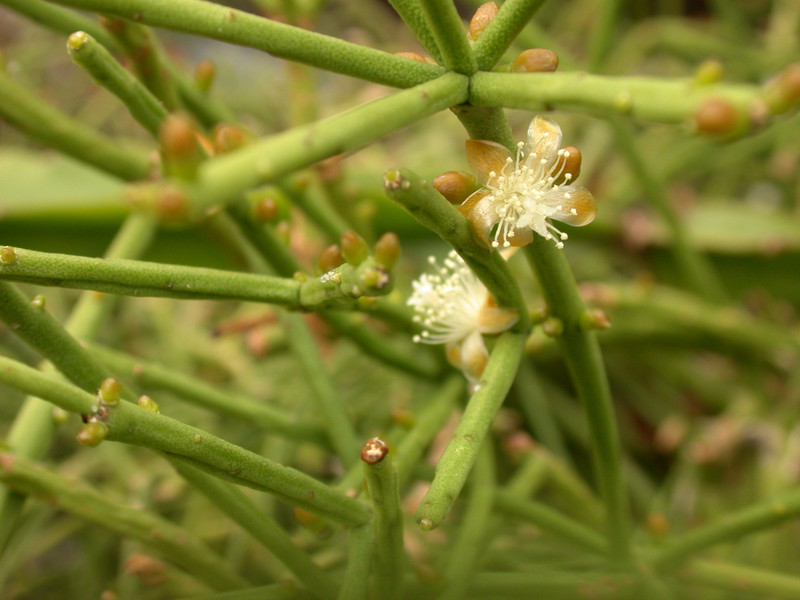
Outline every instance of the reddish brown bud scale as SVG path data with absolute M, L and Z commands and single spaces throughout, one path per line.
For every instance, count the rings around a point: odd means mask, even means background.
M 448 171 L 433 179 L 432 186 L 452 204 L 460 205 L 473 193 L 478 189 L 476 178 L 472 174 L 460 171 Z
M 318 268 L 320 273 L 326 273 L 342 265 L 345 261 L 341 251 L 338 245 L 334 244 L 325 249 L 320 255 L 318 261 Z
M 352 265 L 357 266 L 369 257 L 369 250 L 366 241 L 354 231 L 350 230 L 343 233 L 340 239 L 340 245 L 343 256 L 348 263 Z
M 380 463 L 386 456 L 389 452 L 388 446 L 384 441 L 377 437 L 375 437 L 367 441 L 363 446 L 361 452 L 361 460 L 370 465 L 374 465 Z
M 526 50 L 520 53 L 511 64 L 511 72 L 522 73 L 552 72 L 557 69 L 559 62 L 558 56 L 550 50 L 541 48 L 535 48 Z
M 374 247 L 374 256 L 376 261 L 388 269 L 392 269 L 395 265 L 400 256 L 401 252 L 400 242 L 398 236 L 392 232 L 387 232 L 379 238 Z
M 489 24 L 493 21 L 499 10 L 498 5 L 494 2 L 487 2 L 478 7 L 469 23 L 468 32 L 468 36 L 471 41 L 475 42 L 480 36 Z
M 163 121 L 159 134 L 159 139 L 162 149 L 166 155 L 176 158 L 184 158 L 193 156 L 198 150 L 198 144 L 193 125 L 190 119 L 184 115 L 176 113 L 171 113 Z
M 259 221 L 266 222 L 272 221 L 278 217 L 279 209 L 277 202 L 272 197 L 264 197 L 256 202 L 254 206 L 254 215 Z
M 163 190 L 158 196 L 156 203 L 156 210 L 159 216 L 168 221 L 180 221 L 188 218 L 189 208 L 188 200 L 183 191 L 175 187 L 170 186 Z

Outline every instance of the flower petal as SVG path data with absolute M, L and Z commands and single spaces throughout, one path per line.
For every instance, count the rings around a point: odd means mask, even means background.
M 478 327 L 480 332 L 484 334 L 496 334 L 505 331 L 511 327 L 517 322 L 519 317 L 518 311 L 510 309 L 493 306 L 483 306 L 478 315 Z
M 556 159 L 557 155 L 562 139 L 562 132 L 560 126 L 555 122 L 543 117 L 537 115 L 531 122 L 528 129 L 527 141 L 524 148 L 525 157 L 533 157 L 546 161 L 545 165 L 549 168 Z
M 499 219 L 494 208 L 490 190 L 484 188 L 479 190 L 474 193 L 458 207 L 459 211 L 469 220 L 474 233 L 478 239 L 482 241 L 488 246 L 490 243 L 490 234 L 492 229 Z
M 466 153 L 468 161 L 473 172 L 481 185 L 485 185 L 489 180 L 491 171 L 498 175 L 503 171 L 508 159 L 514 160 L 511 153 L 501 144 L 485 140 L 478 140 L 470 139 L 465 142 Z
M 473 331 L 461 344 L 461 368 L 466 376 L 472 383 L 476 383 L 480 380 L 489 358 L 489 355 L 482 336 L 478 331 Z
M 597 211 L 596 202 L 592 194 L 585 188 L 581 186 L 560 186 L 551 190 L 545 195 L 543 204 L 549 207 L 548 217 L 574 226 L 582 226 L 591 223 L 595 218 Z

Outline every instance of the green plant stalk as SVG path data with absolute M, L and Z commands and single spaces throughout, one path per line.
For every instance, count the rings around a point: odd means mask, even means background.
M 140 541 L 212 588 L 220 590 L 243 588 L 247 586 L 247 582 L 235 573 L 225 560 L 188 531 L 150 513 L 135 509 L 109 499 L 107 494 L 99 492 L 84 484 L 77 484 L 47 470 L 20 456 L 8 452 L 0 454 L 0 480 L 19 493 L 37 496 L 47 502 L 90 522 L 97 523 L 111 531 Z
M 678 268 L 686 285 L 702 297 L 713 302 L 724 302 L 726 296 L 721 282 L 707 258 L 692 247 L 685 228 L 668 199 L 662 183 L 657 180 L 645 161 L 645 155 L 637 145 L 630 123 L 619 118 L 609 118 L 620 146 L 632 171 L 638 179 L 642 190 L 648 199 L 655 207 L 666 224 L 671 236 L 670 248 Z
M 559 319 L 563 325 L 563 332 L 559 337 L 559 342 L 579 398 L 583 405 L 590 428 L 596 480 L 606 507 L 607 529 L 611 552 L 618 558 L 626 560 L 630 553 L 628 498 L 622 468 L 622 455 L 611 395 L 600 349 L 594 332 L 583 330 L 580 321 L 585 308 L 563 252 L 550 241 L 535 234 L 533 242 L 524 249 L 538 279 L 551 317 Z
M 76 31 L 84 31 L 88 33 L 104 46 L 115 51 L 119 50 L 117 42 L 98 22 L 85 17 L 77 13 L 52 4 L 42 0 L 0 0 L 0 4 L 8 7 L 47 28 L 67 36 Z
M 370 511 L 367 506 L 294 469 L 281 465 L 199 429 L 124 401 L 112 408 L 105 423 L 108 429 L 106 439 L 145 447 L 176 456 L 188 463 L 225 480 L 269 492 L 291 505 L 300 507 L 347 526 L 361 525 L 370 519 Z M 97 397 L 72 385 L 12 360 L 0 357 L 0 381 L 29 394 L 37 396 L 66 410 L 81 413 L 91 412 Z
M 99 43 L 92 37 L 82 31 L 71 35 L 67 43 L 67 50 L 74 63 L 85 69 L 97 83 L 107 89 L 124 103 L 133 118 L 155 138 L 158 136 L 162 121 L 167 115 L 167 110 L 159 101 L 141 82 L 128 71 Z
M 0 117 L 37 140 L 75 158 L 127 181 L 133 181 L 147 178 L 151 168 L 150 161 L 146 153 L 124 147 L 117 142 L 104 137 L 52 107 L 15 82 L 4 72 L 0 71 Z
M 492 598 L 517 599 L 526 600 L 532 597 L 541 597 L 550 600 L 575 600 L 590 591 L 592 600 L 617 600 L 635 597 L 630 595 L 637 581 L 628 573 L 618 573 L 606 570 L 600 571 L 586 570 L 578 572 L 566 570 L 543 569 L 529 572 L 487 572 L 478 574 L 469 591 L 469 599 Z
M 314 564 L 305 552 L 298 547 L 289 535 L 272 518 L 260 511 L 242 491 L 186 464 L 179 459 L 168 457 L 170 462 L 179 474 L 203 494 L 283 563 L 312 594 L 316 598 L 323 600 L 333 600 L 336 596 L 336 586 L 328 574 Z
M 169 62 L 165 60 L 165 68 L 168 69 L 173 80 L 181 103 L 205 128 L 210 130 L 216 125 L 223 122 L 228 123 L 237 123 L 238 119 L 227 106 L 215 100 L 207 94 L 202 93 L 179 69 Z
M 288 330 L 289 344 L 305 376 L 306 381 L 312 390 L 312 396 L 322 418 L 330 443 L 345 466 L 350 467 L 359 460 L 359 449 L 361 444 L 344 404 L 327 370 L 314 339 L 302 316 L 298 314 L 285 314 L 282 319 Z
M 373 568 L 375 592 L 387 600 L 395 600 L 400 597 L 405 558 L 403 547 L 403 519 L 400 504 L 398 473 L 393 465 L 392 452 L 389 451 L 382 460 L 374 464 L 364 462 L 363 470 L 368 492 L 369 499 L 373 509 L 372 529 L 373 541 Z
M 350 528 L 348 532 L 349 539 L 347 564 L 339 595 L 337 600 L 367 600 L 369 596 L 369 581 L 371 569 L 373 545 L 372 532 L 372 526 L 368 524 Z
M 670 542 L 662 549 L 653 555 L 650 562 L 655 568 L 662 569 L 674 568 L 687 559 L 704 549 L 717 544 L 733 541 L 743 536 L 776 526 L 787 521 L 800 518 L 800 491 L 789 491 L 776 496 L 769 500 L 760 502 L 723 516 L 706 525 L 684 533 L 679 537 Z
M 595 5 L 597 24 L 592 26 L 589 53 L 589 62 L 591 71 L 595 72 L 599 70 L 617 37 L 617 27 L 622 4 L 622 0 L 603 0 Z
M 516 143 L 502 107 L 474 106 L 467 104 L 461 104 L 451 109 L 465 128 L 471 138 L 496 141 L 510 148 L 515 148 Z
M 522 413 L 536 439 L 555 455 L 566 461 L 570 461 L 570 456 L 564 441 L 563 436 L 553 415 L 549 404 L 551 400 L 544 391 L 534 367 L 529 362 L 523 361 L 517 375 L 516 387 L 518 390 L 517 399 Z
M 439 461 L 431 486 L 419 506 L 416 516 L 423 530 L 439 526 L 457 498 L 476 460 L 481 447 L 514 379 L 520 360 L 523 355 L 525 336 L 519 333 L 507 332 L 498 337 L 482 377 L 482 385 L 472 396 L 453 436 Z
M 466 28 L 457 11 L 454 3 L 449 0 L 420 0 L 420 6 L 427 25 L 440 52 L 443 64 L 450 70 L 467 75 L 472 75 L 477 69 L 477 64 L 473 55 L 466 33 Z
M 494 67 L 514 40 L 528 23 L 545 0 L 506 0 L 500 7 L 500 9 L 495 17 L 478 38 L 472 48 L 477 63 L 478 71 L 489 71 Z
M 517 494 L 499 489 L 494 497 L 498 510 L 509 516 L 515 517 L 534 524 L 543 529 L 563 539 L 594 553 L 605 554 L 608 550 L 608 544 L 602 535 L 571 519 L 544 504 L 535 501 L 522 499 Z
M 478 571 L 481 556 L 485 549 L 491 531 L 496 530 L 493 526 L 497 524 L 492 512 L 495 497 L 496 475 L 492 444 L 487 441 L 483 446 L 477 458 L 470 482 L 470 493 L 462 519 L 462 524 L 452 544 L 447 565 L 443 574 L 445 583 L 439 598 L 443 600 L 458 600 L 468 597 L 467 588 Z
M 696 559 L 690 562 L 680 573 L 680 577 L 694 586 L 701 585 L 736 592 L 746 593 L 752 597 L 794 600 L 800 596 L 800 579 L 797 575 L 780 573 L 746 565 Z
M 438 235 L 455 249 L 490 292 L 500 306 L 516 309 L 520 318 L 512 330 L 516 331 L 526 331 L 529 327 L 529 317 L 520 288 L 504 260 L 498 252 L 491 252 L 477 242 L 473 235 L 468 220 L 426 181 L 407 169 L 389 170 L 384 174 L 384 186 L 387 196 L 402 206 L 420 223 Z
M 320 316 L 339 333 L 348 337 L 368 355 L 395 368 L 429 379 L 438 376 L 441 372 L 440 364 L 428 356 L 412 353 L 387 342 L 386 338 L 377 334 L 360 319 L 351 314 L 334 311 L 320 311 Z M 258 225 L 254 222 L 246 205 L 238 202 L 228 208 L 228 213 L 244 235 L 249 243 L 278 274 L 288 277 L 302 268 L 287 246 L 279 239 L 271 226 Z M 238 243 L 234 236 L 231 243 Z
M 697 86 L 689 79 L 667 79 L 632 76 L 628 77 L 599 76 L 580 72 L 518 74 L 478 72 L 470 80 L 469 103 L 478 106 L 499 106 L 530 110 L 555 109 L 588 110 L 608 112 L 626 115 L 643 120 L 670 123 L 685 123 L 703 102 L 712 99 L 725 99 L 741 114 L 748 115 L 762 107 L 761 88 L 750 85 L 720 84 Z
M 250 588 L 243 590 L 198 596 L 194 595 L 190 597 L 183 598 L 180 600 L 306 600 L 313 597 L 304 592 L 284 583 L 277 583 L 264 586 Z
M 337 242 L 344 232 L 354 228 L 337 213 L 320 188 L 310 175 L 298 177 L 293 181 L 281 186 L 290 198 L 293 204 L 301 209 L 309 218 L 326 236 Z
M 420 44 L 438 63 L 443 64 L 442 57 L 435 40 L 419 2 L 416 0 L 389 0 L 389 2 L 409 30 L 414 36 Z
M 448 107 L 465 101 L 467 97 L 468 79 L 452 72 L 436 79 L 366 104 L 332 117 L 263 139 L 241 149 L 206 161 L 200 168 L 196 185 L 186 190 L 196 214 L 202 214 L 209 206 L 237 201 L 241 193 L 263 183 L 275 180 L 289 173 L 334 155 L 352 151 L 389 133 Z
M 386 85 L 403 88 L 413 86 L 441 75 L 443 71 L 441 67 L 409 60 L 376 50 L 361 46 L 216 4 L 199 0 L 172 0 L 165 2 L 158 0 L 56 0 L 61 4 L 129 19 L 144 24 L 193 34 L 264 51 L 274 56 Z
M 45 454 L 54 431 L 54 422 L 52 405 L 35 397 L 27 397 L 7 436 L 7 442 L 16 454 L 29 458 L 38 459 Z M 96 336 L 115 301 L 115 297 L 99 297 L 95 294 L 85 293 L 80 297 L 67 322 L 66 329 L 80 339 L 90 339 Z M 127 218 L 106 252 L 107 257 L 126 256 L 138 256 L 150 242 L 155 231 L 152 220 L 142 215 L 133 215 Z M 0 554 L 3 549 L 22 509 L 25 497 L 7 490 L 0 490 Z
M 153 362 L 144 361 L 121 352 L 97 345 L 92 344 L 86 347 L 91 356 L 119 376 L 130 378 L 140 384 L 166 390 L 187 401 L 213 410 L 217 413 L 236 417 L 269 431 L 273 431 L 289 438 L 311 441 L 326 446 L 330 445 L 324 430 L 318 425 L 313 423 L 297 422 L 294 417 L 282 410 L 247 397 L 224 392 L 193 377 L 187 376 Z
M 311 278 L 303 282 L 293 279 L 196 267 L 190 267 L 121 259 L 103 259 L 32 251 L 16 248 L 16 261 L 11 265 L 0 265 L 0 279 L 105 292 L 140 297 L 159 297 L 189 299 L 232 299 L 270 303 L 296 309 L 314 310 L 339 304 L 351 304 L 358 297 L 352 294 L 386 294 L 392 288 L 387 282 L 372 288 L 362 282 L 363 277 L 373 272 L 382 272 L 389 279 L 383 268 L 369 258 L 357 267 L 346 264 L 319 278 Z

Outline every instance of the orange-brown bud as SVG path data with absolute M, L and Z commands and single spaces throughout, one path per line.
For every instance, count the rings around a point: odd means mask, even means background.
M 719 98 L 713 98 L 706 101 L 695 110 L 693 117 L 693 122 L 695 130 L 701 133 L 712 135 L 723 135 L 732 133 L 741 128 L 743 124 L 743 116 L 739 112 L 729 101 Z
M 195 129 L 190 119 L 184 115 L 176 113 L 171 113 L 163 121 L 159 134 L 159 140 L 164 153 L 170 157 L 178 158 L 194 156 L 198 149 L 198 143 L 195 134 Z
M 342 254 L 347 262 L 352 265 L 356 266 L 362 263 L 369 255 L 369 250 L 366 241 L 354 231 L 350 230 L 343 233 L 340 239 L 340 245 Z
M 222 154 L 230 152 L 246 145 L 250 140 L 250 136 L 248 132 L 242 128 L 234 125 L 226 124 L 219 124 L 214 128 L 213 139 L 213 146 L 215 153 Z
M 585 331 L 594 330 L 604 330 L 611 327 L 611 323 L 607 314 L 602 309 L 597 308 L 593 309 L 589 309 L 583 312 L 580 317 L 580 325 Z
M 216 76 L 216 67 L 214 63 L 208 60 L 204 60 L 196 66 L 194 77 L 195 79 L 195 84 L 200 91 L 205 92 L 211 87 Z
M 452 204 L 460 205 L 478 188 L 475 177 L 470 173 L 458 171 L 448 171 L 434 178 L 432 184 L 434 188 L 448 200 Z
M 399 258 L 401 251 L 400 242 L 398 236 L 392 232 L 387 232 L 379 238 L 374 247 L 374 256 L 376 261 L 388 269 L 392 269 Z
M 395 53 L 395 57 L 396 56 L 413 60 L 420 62 L 427 63 L 428 59 L 422 55 L 416 52 L 399 52 Z
M 499 10 L 498 5 L 494 2 L 488 2 L 483 4 L 478 8 L 470 21 L 468 31 L 468 36 L 471 41 L 475 42 L 480 36 L 489 24 L 493 21 Z
M 100 422 L 93 421 L 85 424 L 76 436 L 78 443 L 82 445 L 94 447 L 100 444 L 106 436 L 108 432 L 106 425 Z
M 188 218 L 189 208 L 189 204 L 186 195 L 177 187 L 170 186 L 162 190 L 158 197 L 156 203 L 156 210 L 159 216 L 168 221 L 180 221 Z
M 541 48 L 535 48 L 526 50 L 520 53 L 511 64 L 511 72 L 522 73 L 552 72 L 557 69 L 559 62 L 558 56 L 550 50 Z
M 338 245 L 334 244 L 325 249 L 320 255 L 318 261 L 318 268 L 320 273 L 325 273 L 338 267 L 344 263 L 345 261 L 341 251 Z
M 254 206 L 254 215 L 259 221 L 266 222 L 272 221 L 278 217 L 279 213 L 279 208 L 278 204 L 274 198 L 267 196 L 257 201 Z
M 789 65 L 772 80 L 768 84 L 765 93 L 765 99 L 771 111 L 776 114 L 784 112 L 800 103 L 800 62 L 796 62 Z
M 367 441 L 363 446 L 361 452 L 361 460 L 370 465 L 374 465 L 381 462 L 389 452 L 388 445 L 384 441 L 377 437 L 375 437 Z

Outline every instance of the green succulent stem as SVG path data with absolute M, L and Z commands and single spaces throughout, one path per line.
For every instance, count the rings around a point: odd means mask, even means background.
M 224 6 L 200 0 L 172 0 L 165 2 L 158 0 L 57 0 L 57 3 L 84 10 L 93 11 L 128 19 L 139 23 L 202 36 L 264 51 L 274 56 L 306 64 L 323 69 L 391 86 L 403 88 L 417 85 L 442 74 L 443 69 L 437 66 L 413 61 L 285 24 Z
M 227 561 L 190 532 L 156 515 L 130 507 L 120 502 L 110 499 L 106 492 L 100 492 L 83 483 L 68 480 L 16 454 L 4 452 L 0 454 L 0 480 L 18 493 L 40 498 L 59 508 L 123 536 L 138 540 L 167 560 L 183 569 L 213 589 L 227 590 L 247 587 L 247 582 L 236 573 Z M 4 363 L 0 368 L 5 374 L 6 368 Z
M 426 17 L 418 0 L 389 0 L 389 2 L 411 32 L 422 46 L 437 62 L 442 63 L 442 57 Z
M 693 585 L 701 585 L 729 591 L 746 593 L 756 597 L 792 600 L 800 596 L 800 577 L 794 574 L 782 573 L 738 563 L 734 563 L 711 560 L 693 559 L 681 572 L 681 578 Z
M 539 281 L 550 315 L 561 320 L 564 329 L 558 339 L 574 385 L 584 408 L 590 429 L 596 481 L 605 504 L 608 521 L 606 530 L 612 553 L 624 561 L 630 554 L 628 498 L 622 468 L 622 453 L 611 395 L 600 349 L 594 332 L 584 330 L 579 323 L 585 307 L 563 252 L 550 241 L 535 235 L 533 242 L 525 248 L 527 257 Z
M 742 115 L 749 115 L 754 112 L 763 112 L 762 90 L 755 85 L 732 84 L 716 84 L 699 86 L 691 79 L 669 79 L 634 76 L 618 77 L 593 75 L 581 72 L 547 73 L 496 73 L 478 72 L 470 78 L 470 104 L 477 106 L 497 106 L 537 111 L 545 108 L 563 110 L 586 110 L 623 115 L 641 120 L 670 123 L 686 123 L 705 100 L 718 99 L 726 100 Z
M 12 265 L 0 265 L 0 279 L 142 297 L 158 297 L 188 299 L 232 299 L 270 303 L 294 309 L 312 310 L 349 303 L 364 294 L 385 294 L 391 290 L 391 278 L 383 267 L 370 258 L 357 267 L 345 264 L 318 278 L 312 278 L 303 282 L 292 279 L 195 267 L 189 267 L 120 259 L 101 259 L 16 249 L 17 259 Z
M 135 120 L 155 138 L 157 138 L 163 120 L 167 115 L 167 111 L 163 104 L 135 77 L 113 58 L 108 50 L 87 33 L 80 31 L 71 35 L 67 44 L 68 53 L 74 62 L 86 70 L 98 84 L 106 88 L 123 102 Z
M 347 564 L 339 595 L 337 600 L 367 600 L 369 596 L 369 582 L 371 570 L 373 550 L 373 537 L 371 524 L 348 528 L 348 536 L 349 540 L 347 556 Z
M 133 148 L 129 148 L 98 133 L 46 103 L 13 80 L 0 69 L 0 116 L 10 124 L 20 129 L 35 139 L 79 160 L 127 181 L 133 181 L 147 178 L 151 169 L 150 160 L 146 153 Z
M 476 41 L 472 48 L 479 71 L 490 71 L 502 57 L 505 52 L 544 2 L 544 0 L 506 0 L 500 7 L 498 13 Z
M 498 337 L 482 377 L 480 388 L 472 395 L 454 434 L 439 461 L 431 486 L 419 506 L 416 517 L 423 529 L 431 529 L 440 525 L 458 496 L 476 460 L 481 447 L 513 381 L 520 360 L 524 352 L 525 335 L 508 332 Z
M 419 4 L 433 38 L 441 55 L 442 63 L 451 70 L 466 75 L 472 75 L 477 69 L 477 64 L 473 55 L 466 33 L 466 28 L 457 11 L 454 3 L 448 0 L 420 0 Z

